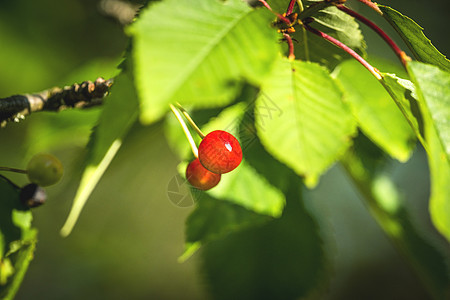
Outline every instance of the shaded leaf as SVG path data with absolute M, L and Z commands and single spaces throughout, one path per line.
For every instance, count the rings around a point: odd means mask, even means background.
M 142 122 L 149 123 L 159 119 L 168 109 L 168 103 L 179 101 L 183 104 L 194 104 L 198 107 L 212 107 L 227 104 L 237 95 L 241 88 L 243 79 L 258 84 L 266 73 L 270 70 L 279 48 L 277 41 L 277 33 L 270 25 L 273 15 L 265 9 L 251 9 L 245 2 L 238 0 L 220 1 L 216 0 L 208 1 L 169 0 L 151 5 L 127 31 L 134 37 L 134 48 L 133 53 L 136 69 L 135 77 L 140 98 Z
M 12 267 L 14 272 L 13 276 L 9 280 L 8 284 L 5 286 L 0 286 L 0 298 L 4 300 L 12 300 L 17 292 L 22 282 L 31 261 L 34 257 L 34 252 L 36 247 L 37 239 L 37 230 L 32 230 L 28 240 L 21 244 L 20 249 L 11 256 L 14 263 Z
M 343 86 L 345 93 L 345 100 L 349 105 L 362 131 L 380 147 L 390 155 L 404 162 L 409 158 L 415 145 L 414 140 L 414 133 L 406 120 L 383 86 L 363 67 L 357 62 L 355 60 L 342 62 L 338 67 L 335 72 L 337 78 Z
M 448 272 L 444 254 L 423 234 L 424 230 L 416 226 L 412 221 L 400 192 L 386 170 L 389 162 L 382 154 L 380 150 L 367 139 L 362 136 L 355 139 L 355 147 L 349 151 L 341 161 L 375 219 L 397 248 L 409 261 L 413 269 L 435 299 L 444 299 L 450 283 L 450 277 Z M 378 157 L 375 161 L 373 156 Z
M 20 189 L 15 185 L 4 177 L 0 175 L 0 299 L 13 299 L 27 270 L 29 264 L 33 257 L 37 234 L 37 230 L 31 226 L 32 215 L 30 210 L 23 206 L 19 199 Z
M 400 35 L 417 60 L 427 63 L 435 65 L 444 70 L 450 72 L 450 61 L 434 47 L 429 39 L 423 34 L 423 28 L 408 17 L 387 6 L 378 5 L 385 18 L 394 28 Z
M 137 98 L 135 92 L 133 82 L 128 72 L 123 72 L 116 78 L 115 83 L 111 89 L 111 94 L 107 97 L 97 125 L 92 133 L 88 147 L 88 156 L 85 169 L 68 217 L 61 231 L 62 236 L 67 236 L 73 228 L 85 203 L 122 144 L 122 140 L 131 126 L 137 118 L 138 110 Z
M 222 201 L 212 197 L 208 194 L 204 193 L 199 194 L 195 193 L 197 197 L 197 206 L 193 213 L 186 219 L 186 248 L 185 253 L 179 258 L 183 261 L 188 258 L 197 249 L 208 242 L 225 237 L 231 233 L 252 226 L 256 226 L 272 219 L 268 216 L 262 215 L 246 209 L 239 205 L 226 201 Z
M 315 22 L 311 24 L 315 28 L 331 35 L 355 50 L 363 51 L 365 48 L 364 38 L 359 28 L 359 25 L 354 18 L 339 10 L 335 6 L 331 6 L 319 11 L 316 15 L 314 15 Z M 309 0 L 305 2 L 310 5 L 319 2 L 323 2 L 320 0 Z
M 334 7 L 328 7 L 314 14 L 315 22 L 309 24 L 313 27 L 330 35 L 339 40 L 360 54 L 364 55 L 366 46 L 363 36 L 359 28 L 359 24 L 351 17 Z M 334 66 L 344 59 L 352 58 L 346 52 L 325 40 L 311 33 L 300 27 L 293 36 L 298 41 L 295 45 L 295 54 L 297 58 L 320 63 L 326 66 L 331 70 Z M 321 1 L 306 1 L 305 6 L 314 4 Z
M 316 64 L 296 61 L 291 62 L 286 59 L 280 59 L 277 63 L 273 73 L 262 86 L 262 96 L 257 100 L 256 105 L 260 105 L 268 96 L 278 106 L 282 113 L 280 117 L 269 119 L 255 112 L 257 132 L 262 143 L 269 153 L 292 169 L 298 174 L 305 177 L 308 186 L 313 186 L 318 182 L 318 177 L 338 159 L 351 144 L 350 138 L 355 133 L 355 120 L 342 100 L 342 93 L 326 69 Z
M 31 224 L 32 216 L 31 211 L 26 208 L 20 201 L 19 196 L 21 189 L 4 177 L 0 175 L 0 259 L 10 252 L 11 243 L 22 240 L 27 238 L 28 233 L 31 229 Z
M 286 196 L 289 200 L 282 217 L 259 226 L 246 229 L 229 235 L 223 239 L 214 241 L 206 245 L 202 254 L 203 263 L 202 267 L 211 293 L 214 299 L 296 299 L 309 293 L 320 285 L 324 278 L 324 272 L 326 268 L 326 261 L 321 238 L 318 233 L 318 227 L 316 223 L 300 202 L 300 186 L 297 181 L 291 187 Z

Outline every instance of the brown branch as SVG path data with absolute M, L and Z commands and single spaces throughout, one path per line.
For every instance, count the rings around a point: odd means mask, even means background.
M 18 122 L 33 112 L 44 111 L 61 111 L 70 108 L 86 108 L 102 104 L 104 98 L 108 93 L 113 82 L 113 79 L 106 80 L 102 78 L 98 78 L 95 82 L 90 81 L 86 81 L 80 84 L 75 84 L 62 88 L 56 87 L 34 94 L 15 95 L 0 99 L 0 126 L 5 126 L 7 122 L 12 121 Z

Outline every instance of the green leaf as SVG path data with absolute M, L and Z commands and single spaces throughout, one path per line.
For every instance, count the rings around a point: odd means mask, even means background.
M 31 212 L 22 205 L 19 198 L 20 189 L 6 178 L 0 175 L 0 261 L 10 250 L 10 244 L 15 241 L 21 240 L 25 234 L 26 231 L 30 229 L 30 222 L 24 222 L 24 218 L 30 220 L 32 217 Z M 17 216 L 18 212 L 24 212 Z
M 362 131 L 380 147 L 390 155 L 403 162 L 409 158 L 415 145 L 414 140 L 414 133 L 408 123 L 395 103 L 387 92 L 379 82 L 363 67 L 357 62 L 353 60 L 346 61 L 339 65 L 334 74 L 342 85 L 345 91 L 345 100 L 349 105 Z
M 300 201 L 300 183 L 294 182 L 286 195 L 288 203 L 282 217 L 268 222 L 260 226 L 233 233 L 222 239 L 213 241 L 206 245 L 202 254 L 203 263 L 202 268 L 211 293 L 214 299 L 297 299 L 308 294 L 322 284 L 327 266 L 321 237 L 318 232 L 318 226 Z
M 22 243 L 21 247 L 12 255 L 12 259 L 14 263 L 12 267 L 14 273 L 5 286 L 0 286 L 0 299 L 7 300 L 12 300 L 17 292 L 22 282 L 31 261 L 34 257 L 34 252 L 36 247 L 37 239 L 37 233 L 36 229 L 31 231 L 32 234 L 26 242 Z
M 416 85 L 419 89 L 419 95 L 426 108 L 426 112 L 430 116 L 444 151 L 447 155 L 448 159 L 450 159 L 450 73 L 444 71 L 434 66 L 416 62 L 410 62 L 408 65 L 410 72 Z
M 431 126 L 427 126 L 426 132 L 427 134 L 427 140 L 429 144 L 429 150 L 430 154 L 428 159 L 429 163 L 431 183 L 431 194 L 429 202 L 429 207 L 432 221 L 435 226 L 444 237 L 450 242 L 450 183 L 450 162 L 443 152 L 441 143 L 435 131 Z
M 249 227 L 258 225 L 273 219 L 268 216 L 259 214 L 227 201 L 222 201 L 212 197 L 206 193 L 200 193 L 194 192 L 197 199 L 197 207 L 189 217 L 186 222 L 186 248 L 185 252 L 179 259 L 183 261 L 190 257 L 199 247 L 211 241 L 222 238 L 233 232 Z
M 350 139 L 355 132 L 355 121 L 349 110 L 343 102 L 343 95 L 339 88 L 326 69 L 314 63 L 291 61 L 280 59 L 277 63 L 274 71 L 262 87 L 262 93 L 256 102 L 256 106 L 264 106 L 267 97 L 281 109 L 282 116 L 269 118 L 255 111 L 257 133 L 263 145 L 271 155 L 294 170 L 298 174 L 306 178 L 306 184 L 311 187 L 317 184 L 318 177 L 337 160 L 351 144 Z
M 285 202 L 283 194 L 275 188 L 252 168 L 243 160 L 240 166 L 234 171 L 222 176 L 220 183 L 215 188 L 208 191 L 209 194 L 218 199 L 226 200 L 240 205 L 248 209 L 258 213 L 275 217 L 279 217 L 283 210 Z
M 72 205 L 72 207 L 66 222 L 61 230 L 62 236 L 67 236 L 72 230 L 88 198 L 99 181 L 122 144 L 122 140 L 132 125 L 137 120 L 138 109 L 137 98 L 132 80 L 128 71 L 124 71 L 116 78 L 110 94 L 105 100 L 105 104 L 97 125 L 94 130 L 88 145 L 88 156 L 82 178 Z
M 251 9 L 245 2 L 238 0 L 221 1 L 215 0 L 207 1 L 169 0 L 150 5 L 148 9 L 143 11 L 138 21 L 128 28 L 128 33 L 133 36 L 133 51 L 137 89 L 140 97 L 141 113 L 141 122 L 150 123 L 160 118 L 168 109 L 168 103 L 179 101 L 183 104 L 194 104 L 198 107 L 211 107 L 224 105 L 232 101 L 242 87 L 242 79 L 258 85 L 264 74 L 268 73 L 279 50 L 277 32 L 269 25 L 274 16 L 266 9 Z
M 433 222 L 439 231 L 450 241 L 450 164 L 450 74 L 434 66 L 412 61 L 408 66 L 411 76 L 417 88 L 417 93 L 419 97 L 425 121 L 425 135 L 428 146 L 428 150 L 431 178 L 431 187 L 430 210 Z
M 378 5 L 385 18 L 394 28 L 400 35 L 403 40 L 416 58 L 419 61 L 435 65 L 443 70 L 450 71 L 450 61 L 434 47 L 429 39 L 423 34 L 423 28 L 408 17 L 387 6 Z
M 205 242 L 222 237 L 234 229 L 242 227 L 246 225 L 253 225 L 262 221 L 266 221 L 271 219 L 269 217 L 257 214 L 238 205 L 229 202 L 216 199 L 207 194 L 198 195 L 197 209 L 187 218 L 186 242 L 192 242 L 201 241 Z

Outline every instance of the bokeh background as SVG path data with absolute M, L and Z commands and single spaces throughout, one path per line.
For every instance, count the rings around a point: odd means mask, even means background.
M 66 111 L 58 114 L 40 113 L 32 115 L 19 124 L 11 124 L 0 130 L 0 166 L 24 167 L 27 161 L 34 153 L 42 151 L 52 152 L 61 159 L 65 167 L 65 175 L 58 185 L 46 189 L 49 195 L 46 205 L 35 210 L 34 223 L 39 230 L 39 242 L 35 256 L 16 299 L 209 299 L 197 254 L 183 264 L 176 261 L 183 251 L 184 221 L 194 207 L 180 207 L 173 204 L 167 195 L 169 181 L 177 174 L 176 167 L 179 162 L 165 141 L 162 122 L 148 127 L 135 126 L 88 202 L 73 233 L 67 238 L 61 238 L 59 231 L 69 211 L 81 174 L 81 163 L 86 153 L 86 143 L 99 109 L 85 111 Z M 0 0 L 0 98 L 19 93 L 36 92 L 55 86 L 62 86 L 89 79 L 94 80 L 99 76 L 112 77 L 128 42 L 121 23 L 107 15 L 103 7 L 104 1 L 82 0 L 20 0 L 12 1 Z M 392 246 L 360 200 L 338 166 L 331 169 L 305 200 L 308 208 L 318 217 L 331 244 L 334 269 L 327 299 L 428 299 L 427 295 L 410 268 Z M 414 220 L 432 241 L 442 245 L 442 241 L 432 229 L 427 211 L 429 188 L 426 157 L 420 147 L 406 164 L 393 163 L 391 171 L 404 194 Z M 421 1 L 392 0 L 379 2 L 398 9 L 425 28 L 425 32 L 441 52 L 448 56 L 450 48 L 447 28 L 449 23 L 450 5 L 446 0 Z M 394 59 L 389 49 L 373 34 L 364 28 L 369 54 Z M 362 8 L 365 14 L 387 28 L 386 23 L 369 10 Z M 20 185 L 26 181 L 20 174 L 9 177 Z M 357 1 L 349 0 L 355 9 L 361 9 Z

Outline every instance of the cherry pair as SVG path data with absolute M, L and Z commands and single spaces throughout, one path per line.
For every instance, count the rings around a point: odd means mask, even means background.
M 242 162 L 242 151 L 238 140 L 231 134 L 225 131 L 217 130 L 206 135 L 202 140 L 198 149 L 198 157 L 189 164 L 186 170 L 186 177 L 190 184 L 196 188 L 202 190 L 206 190 L 210 189 L 218 184 L 221 178 L 221 174 L 227 173 L 235 169 Z

